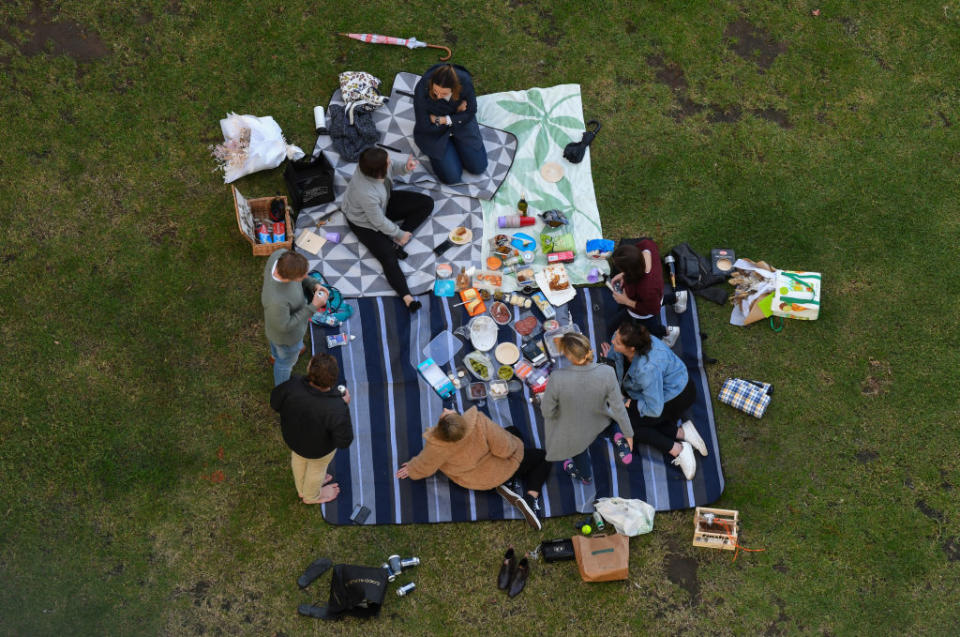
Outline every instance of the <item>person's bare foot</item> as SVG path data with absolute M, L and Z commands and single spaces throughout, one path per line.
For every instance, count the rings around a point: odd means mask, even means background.
M 315 500 L 303 500 L 303 503 L 308 505 L 325 503 L 334 500 L 339 494 L 340 489 L 338 483 L 332 483 L 325 486 L 321 489 L 319 499 Z

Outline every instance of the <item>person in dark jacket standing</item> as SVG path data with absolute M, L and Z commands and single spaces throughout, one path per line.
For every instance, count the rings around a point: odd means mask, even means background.
M 470 72 L 458 65 L 437 64 L 426 71 L 414 89 L 414 104 L 416 121 L 414 131 L 414 140 L 422 152 L 428 156 L 433 171 L 440 181 L 447 184 L 460 183 L 463 170 L 475 174 L 481 174 L 486 170 L 488 161 L 476 117 L 477 109 L 476 97 Z
M 349 410 L 350 395 L 348 389 L 342 394 L 335 386 L 339 373 L 339 367 L 334 356 L 324 353 L 313 356 L 309 363 L 306 376 L 295 376 L 275 387 L 271 394 L 271 407 L 280 414 L 283 439 L 291 450 L 291 465 L 298 494 L 304 504 L 319 504 L 334 500 L 339 493 L 339 484 L 327 482 L 333 478 L 325 472 L 337 449 L 348 448 L 354 437 Z

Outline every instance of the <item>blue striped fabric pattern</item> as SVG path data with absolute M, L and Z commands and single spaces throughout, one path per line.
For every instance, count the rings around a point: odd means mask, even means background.
M 343 381 L 351 390 L 351 416 L 356 436 L 352 446 L 337 453 L 330 469 L 341 489 L 338 499 L 321 507 L 326 522 L 348 525 L 355 505 L 366 505 L 372 512 L 364 524 L 400 524 L 521 518 L 514 508 L 493 492 L 475 492 L 458 487 L 441 474 L 420 481 L 398 480 L 393 477 L 399 466 L 422 449 L 422 432 L 438 420 L 443 402 L 418 374 L 415 366 L 426 357 L 421 352 L 434 336 L 446 329 L 454 330 L 470 320 L 463 308 L 453 308 L 454 300 L 424 295 L 422 310 L 410 315 L 400 299 L 391 296 L 347 299 L 356 312 L 339 330 L 355 338 L 345 346 L 330 350 L 340 364 Z M 673 350 L 681 355 L 697 385 L 697 401 L 688 413 L 710 450 L 706 458 L 697 455 L 699 467 L 694 480 L 688 482 L 663 454 L 642 444 L 635 450 L 634 461 L 626 467 L 617 461 L 613 445 L 602 437 L 591 446 L 596 495 L 643 499 L 661 511 L 711 504 L 719 498 L 724 488 L 717 437 L 707 381 L 702 365 L 702 351 L 696 305 L 691 295 L 689 310 L 676 318 L 670 311 L 669 321 L 681 325 L 681 337 Z M 598 349 L 600 341 L 608 340 L 608 319 L 617 309 L 607 288 L 583 288 L 574 300 L 558 310 L 561 319 L 567 312 Z M 488 401 L 481 409 L 502 426 L 514 425 L 522 432 L 525 444 L 543 447 L 543 423 L 538 407 L 530 403 L 527 388 L 498 401 Z M 542 504 L 546 517 L 562 516 L 592 509 L 593 491 L 573 482 L 556 463 L 542 495 Z M 311 325 L 313 353 L 326 350 L 326 335 L 337 331 Z M 509 325 L 500 328 L 500 341 L 521 342 Z M 473 405 L 463 389 L 454 401 L 461 412 Z M 458 363 L 471 348 L 468 342 L 452 362 Z

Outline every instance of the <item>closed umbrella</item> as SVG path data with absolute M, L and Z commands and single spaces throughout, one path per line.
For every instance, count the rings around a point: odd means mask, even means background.
M 418 40 L 415 38 L 399 38 L 377 34 L 337 33 L 339 35 L 360 41 L 369 43 L 388 44 L 408 47 L 409 49 L 422 48 L 426 47 L 440 49 L 446 51 L 446 56 L 440 58 L 442 62 L 449 60 L 452 55 L 451 50 L 445 46 L 429 44 Z

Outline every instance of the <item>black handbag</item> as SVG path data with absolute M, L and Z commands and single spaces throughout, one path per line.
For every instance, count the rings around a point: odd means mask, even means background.
M 333 620 L 348 616 L 366 618 L 378 615 L 385 597 L 388 580 L 387 571 L 381 567 L 371 567 L 342 564 L 333 566 L 329 600 L 326 607 L 301 603 L 298 612 L 302 615 L 318 619 Z
M 299 160 L 289 161 L 284 171 L 284 175 L 293 208 L 296 213 L 305 208 L 331 202 L 335 199 L 334 186 L 334 169 L 321 150 L 318 156 L 308 155 Z
M 551 562 L 573 560 L 575 559 L 575 554 L 571 538 L 561 538 L 541 542 L 540 547 L 540 552 L 545 562 Z

